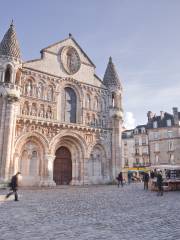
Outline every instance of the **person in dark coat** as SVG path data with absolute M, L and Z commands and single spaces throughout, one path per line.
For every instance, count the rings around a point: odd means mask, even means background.
M 155 178 L 155 174 L 153 170 L 150 172 L 150 176 L 152 180 L 153 179 Z
M 7 199 L 10 195 L 14 194 L 15 197 L 15 201 L 18 201 L 18 192 L 17 194 L 18 188 L 18 176 L 22 173 L 18 172 L 11 178 L 10 187 L 11 190 L 6 196 Z
M 149 176 L 150 175 L 146 172 L 145 171 L 143 176 L 144 186 L 144 190 L 148 190 Z
M 132 175 L 130 171 L 128 171 L 128 184 L 130 184 L 131 183 Z
M 163 195 L 163 180 L 162 173 L 160 170 L 157 174 L 157 180 L 158 194 L 156 195 L 161 196 Z
M 118 188 L 121 183 L 122 188 L 123 186 L 123 176 L 121 171 L 118 175 L 117 179 L 118 181 Z

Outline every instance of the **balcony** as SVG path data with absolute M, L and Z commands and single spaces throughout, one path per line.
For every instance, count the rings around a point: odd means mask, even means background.
M 151 163 L 133 163 L 133 167 L 140 168 L 147 167 L 151 166 Z

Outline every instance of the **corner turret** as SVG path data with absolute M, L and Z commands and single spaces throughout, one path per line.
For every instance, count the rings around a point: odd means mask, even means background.
M 115 180 L 118 174 L 122 169 L 122 162 L 121 139 L 122 129 L 123 119 L 122 98 L 122 87 L 121 82 L 115 68 L 115 66 L 112 61 L 112 59 L 110 56 L 109 60 L 105 73 L 103 80 L 105 86 L 108 88 L 109 92 L 109 126 L 112 130 L 112 179 L 114 179 Z
M 20 93 L 18 85 L 20 85 L 20 81 L 22 65 L 20 50 L 13 21 L 12 22 L 9 28 L 5 34 L 0 44 L 0 86 L 1 86 L 0 90 L 0 94 L 5 95 L 18 97 L 19 99 Z

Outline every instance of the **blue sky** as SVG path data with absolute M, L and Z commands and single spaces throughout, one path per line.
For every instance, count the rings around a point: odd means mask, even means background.
M 69 32 L 71 33 L 91 59 L 96 65 L 96 73 L 101 77 L 103 77 L 109 56 L 112 56 L 123 85 L 124 91 L 124 98 L 123 103 L 125 112 L 129 112 L 128 117 L 129 125 L 135 118 L 135 124 L 142 124 L 147 122 L 146 113 L 150 110 L 158 114 L 160 110 L 171 112 L 172 107 L 176 106 L 180 108 L 180 103 L 179 99 L 180 95 L 180 0 L 174 0 L 98 0 L 34 0 L 28 1 L 18 0 L 14 1 L 6 0 L 7 1 L 0 0 L 1 11 L 0 20 L 0 34 L 1 40 L 13 17 L 24 60 L 38 58 L 40 49 L 67 37 Z

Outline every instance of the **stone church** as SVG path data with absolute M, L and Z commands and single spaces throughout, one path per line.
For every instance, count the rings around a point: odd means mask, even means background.
M 123 119 L 122 100 L 122 86 L 114 65 L 110 56 L 103 80 L 101 80 L 95 73 L 96 67 L 70 33 L 68 38 L 40 50 L 41 58 L 24 62 L 22 60 L 14 25 L 12 23 L 3 38 L 0 44 L 0 181 L 7 181 L 12 175 L 18 171 L 22 172 L 22 185 L 27 186 L 50 186 L 64 184 L 77 185 L 107 183 L 115 179 L 121 168 L 121 136 Z

